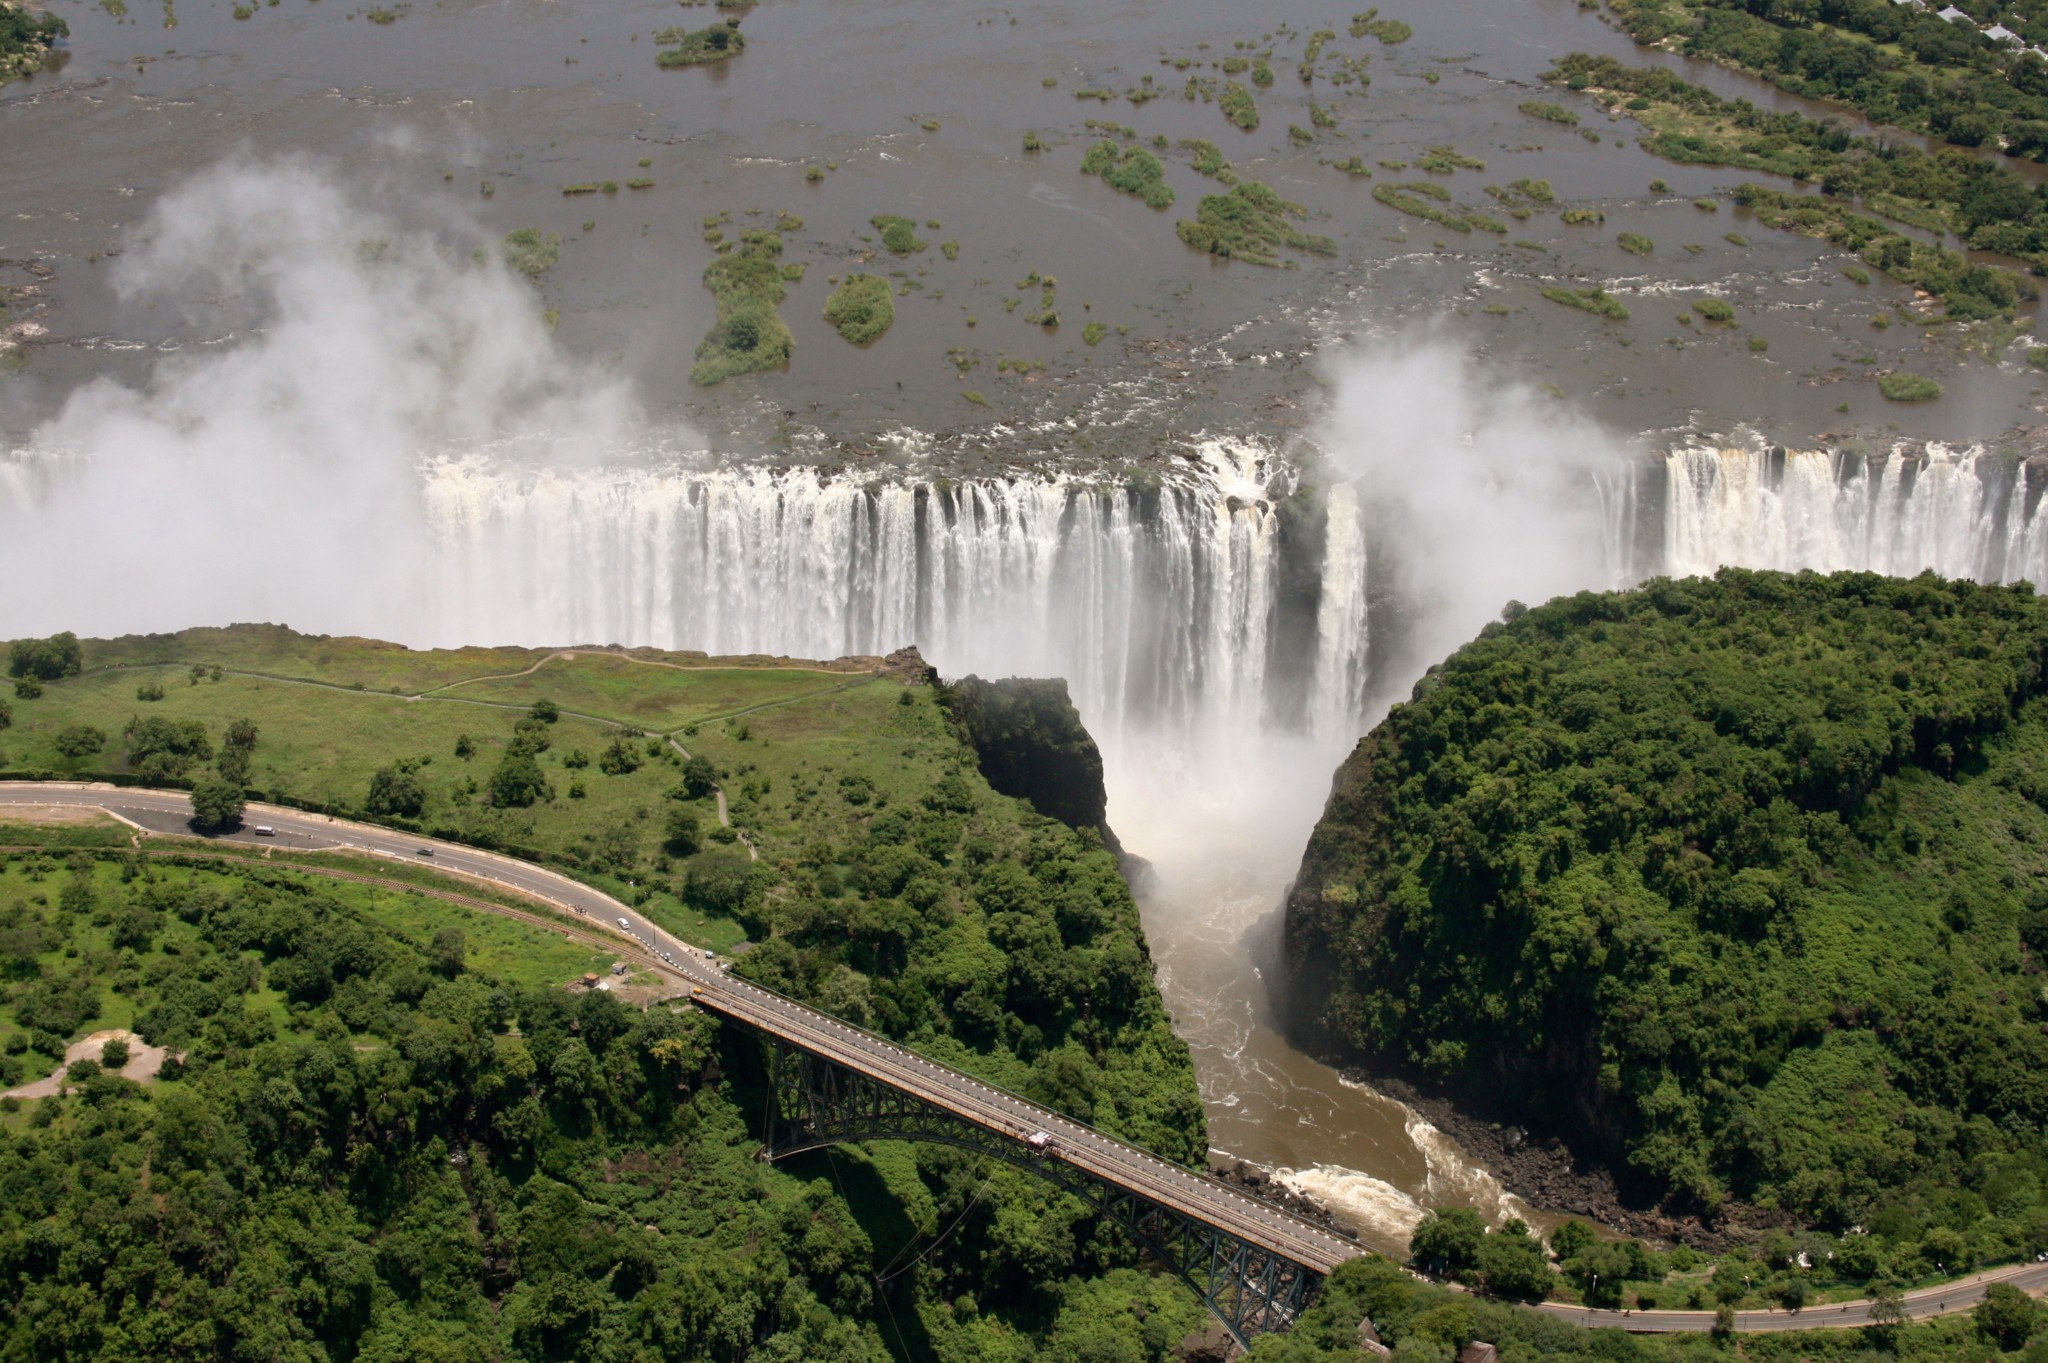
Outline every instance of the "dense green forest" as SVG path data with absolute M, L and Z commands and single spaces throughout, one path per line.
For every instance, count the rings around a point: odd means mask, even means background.
M 2048 7 L 2035 0 L 1973 0 L 1957 7 L 1987 26 L 2002 22 L 2017 39 L 2002 43 L 1981 32 L 1976 23 L 1939 18 L 1943 2 L 1920 7 L 1887 0 L 1611 0 L 1612 11 L 1639 42 L 1666 44 L 1758 74 L 1790 92 L 1850 105 L 1875 121 L 1923 131 L 1960 146 L 1993 148 L 2039 160 L 2048 159 L 2048 63 L 2021 45 L 2048 46 Z
M 1510 615 L 1431 672 L 1345 762 L 1287 907 L 1288 947 L 1306 1028 L 1334 1046 L 1517 1118 L 1549 1124 L 1641 1192 L 1708 1216 L 1734 1196 L 1833 1231 L 1812 1246 L 1845 1277 L 1906 1278 L 2048 1248 L 2048 995 L 2040 955 L 2048 946 L 2048 607 L 2025 586 L 1727 571 L 1712 580 L 1654 581 L 1631 593 L 1583 594 Z
M 1899 281 L 1923 288 L 1943 301 L 1949 316 L 1971 321 L 2011 314 L 2017 303 L 2035 292 L 2023 276 L 1972 260 L 1957 250 L 1919 240 L 1900 226 L 1954 236 L 1974 248 L 2022 259 L 2037 271 L 2048 267 L 2048 201 L 2040 188 L 1982 155 L 1951 149 L 1935 154 L 1851 134 L 1832 122 L 1758 108 L 1746 99 L 1727 99 L 1658 67 L 1631 67 L 1607 57 L 1572 52 L 1559 60 L 1550 76 L 1576 89 L 1593 91 L 1616 112 L 1637 119 L 1646 128 L 1645 149 L 1673 161 L 1771 173 L 1818 185 L 1823 194 L 1793 194 L 1745 183 L 1734 196 L 1770 224 L 1833 240 Z
M 78 1061 L 70 1097 L 0 1102 L 0 1357 L 11 1359 L 668 1359 L 877 1360 L 897 1356 L 1157 1358 L 1202 1323 L 1199 1303 L 1176 1284 L 1135 1273 L 1130 1252 L 1044 1184 L 939 1147 L 808 1157 L 776 1169 L 756 1164 L 757 1056 L 693 1011 L 505 977 L 469 957 L 461 911 L 414 904 L 400 926 L 391 894 L 352 904 L 336 887 L 271 866 L 160 865 L 117 851 L 14 855 L 0 869 L 0 941 L 9 978 L 4 1046 L 113 1015 L 178 1056 L 146 1085 Z M 497 963 L 532 978 L 549 938 L 536 930 L 495 952 Z

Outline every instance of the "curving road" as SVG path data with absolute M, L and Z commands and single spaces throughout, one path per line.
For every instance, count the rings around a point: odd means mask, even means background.
M 1323 1273 L 1364 1252 L 1358 1245 L 1207 1176 L 1186 1170 L 855 1027 L 725 973 L 719 960 L 669 934 L 628 906 L 589 886 L 523 861 L 456 844 L 275 806 L 250 804 L 240 829 L 211 840 L 305 851 L 351 851 L 415 862 L 507 887 L 578 913 L 629 937 L 659 960 L 666 972 L 691 986 L 695 1002 L 882 1080 L 986 1128 L 1022 1141 L 1036 1131 L 1048 1132 L 1059 1145 L 1053 1157 Z M 185 793 L 82 783 L 0 783 L 0 811 L 10 804 L 95 807 L 145 831 L 189 837 L 189 800 Z
M 2048 1291 L 2048 1263 L 2032 1262 L 1984 1271 L 1904 1295 L 1903 1314 L 1907 1320 L 1920 1320 L 1967 1311 L 1981 1301 L 1989 1284 L 2002 1281 L 2037 1297 Z M 1637 1333 L 1701 1332 L 1712 1329 L 1715 1315 L 1712 1311 L 1666 1310 L 1629 1311 L 1594 1309 L 1560 1303 L 1542 1303 L 1536 1308 L 1563 1320 L 1593 1328 L 1618 1328 Z M 1817 1304 L 1794 1311 L 1779 1308 L 1736 1312 L 1734 1330 L 1741 1333 L 1767 1333 L 1820 1329 L 1860 1328 L 1873 1324 L 1871 1301 L 1859 1300 L 1849 1302 Z

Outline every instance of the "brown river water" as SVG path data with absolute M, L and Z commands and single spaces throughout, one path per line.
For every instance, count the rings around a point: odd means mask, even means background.
M 658 69 L 654 33 L 715 22 L 718 11 L 660 0 L 423 0 L 379 12 L 342 0 L 219 0 L 53 0 L 73 32 L 60 69 L 0 88 L 0 283 L 18 290 L 0 329 L 0 436 L 21 440 L 93 379 L 131 383 L 272 325 L 231 277 L 197 276 L 171 299 L 123 297 L 115 270 L 154 203 L 194 174 L 228 159 L 306 161 L 360 203 L 461 246 L 529 227 L 561 235 L 560 261 L 534 284 L 533 308 L 556 309 L 559 353 L 628 388 L 644 412 L 728 454 L 835 463 L 887 456 L 908 430 L 962 467 L 1063 452 L 1117 460 L 1167 435 L 1234 430 L 1286 451 L 1331 438 L 1320 416 L 1354 342 L 1431 339 L 1562 403 L 1619 441 L 1655 445 L 1663 432 L 1748 430 L 1799 444 L 1829 430 L 1976 440 L 2039 418 L 2042 382 L 2017 356 L 1973 356 L 1949 330 L 1872 321 L 1909 306 L 1908 290 L 1847 278 L 1843 253 L 1691 202 L 1732 188 L 1740 174 L 1660 163 L 1636 147 L 1633 126 L 1539 80 L 1552 58 L 1575 48 L 1667 63 L 1718 89 L 1787 107 L 1810 107 L 1727 72 L 1641 51 L 1570 0 L 1446 0 L 1382 6 L 1415 32 L 1396 48 L 1348 36 L 1349 15 L 1323 0 L 982 3 L 930 0 L 768 0 L 744 15 L 745 52 L 718 68 Z M 1535 1216 L 1412 1111 L 1291 1050 L 1275 1025 L 1267 989 L 1278 905 L 1344 744 L 1302 750 L 1283 789 L 1189 791 L 1142 750 L 1111 753 L 1112 823 L 1159 871 L 1142 907 L 1168 1001 L 1195 1054 L 1217 1149 L 1282 1170 L 1383 1247 L 1398 1248 L 1424 1207 L 1452 1203 Z M 1078 171 L 1094 119 L 1217 144 L 1238 172 L 1298 201 L 1338 253 L 1272 269 L 1193 253 L 1172 226 L 1216 189 L 1177 147 L 1161 152 L 1178 204 L 1159 212 Z M 789 369 L 701 391 L 687 380 L 693 350 L 713 320 L 704 219 L 765 226 L 799 214 L 783 259 L 809 267 L 781 307 L 797 345 Z M 1501 236 L 1452 233 L 1373 201 L 1373 183 L 1435 179 L 1465 205 L 1505 217 L 1481 189 L 1526 177 L 1549 180 L 1561 205 L 1598 208 L 1604 224 L 1569 228 L 1545 210 Z M 831 278 L 856 268 L 901 272 L 895 327 L 868 347 L 846 345 L 821 318 Z M 1244 45 L 1275 54 L 1257 131 L 1243 133 L 1181 87 Z M 1314 30 L 1334 29 L 1329 52 L 1369 59 L 1370 86 L 1301 82 L 1294 67 Z M 1939 376 L 1949 396 L 1923 408 L 1884 404 L 1873 375 L 1898 365 Z M 1552 284 L 1603 284 L 1635 314 L 1621 327 L 1541 299 Z M 933 249 L 900 261 L 878 251 L 870 217 L 911 216 Z M 1016 284 L 1033 272 L 1057 277 L 1062 327 L 1031 326 Z M 1675 319 L 1706 291 L 1736 303 L 1743 328 L 1715 334 Z M 1445 144 L 1486 165 L 1441 177 L 1383 168 Z M 1532 120 L 1515 106 L 1538 97 L 1578 109 L 1580 129 Z M 1077 99 L 1077 89 L 1138 90 L 1149 76 L 1160 98 Z M 1653 239 L 1648 257 L 1617 249 L 1623 231 Z M 1355 178 L 1329 164 L 1355 155 L 1376 178 Z M 563 186 L 606 181 L 618 192 L 564 196 Z M 1071 418 L 1080 434 L 1048 442 L 1041 433 Z M 1311 100 L 1336 122 L 1313 127 Z

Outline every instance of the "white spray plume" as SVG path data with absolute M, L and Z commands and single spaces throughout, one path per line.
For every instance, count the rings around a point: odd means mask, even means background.
M 1625 475 L 1628 445 L 1564 401 L 1519 382 L 1440 337 L 1379 343 L 1338 357 L 1331 366 L 1334 398 L 1319 440 L 1331 468 L 1356 484 L 1369 511 L 1373 593 L 1400 601 L 1403 639 L 1372 641 L 1398 644 L 1398 657 L 1418 673 L 1468 640 L 1512 598 L 1535 605 L 1559 593 L 1623 586 L 1626 545 L 1618 544 L 1607 494 Z M 1404 696 L 1412 679 L 1382 671 L 1381 704 Z
M 180 306 L 220 339 L 163 358 L 140 389 L 101 378 L 77 390 L 25 449 L 0 458 L 0 580 L 36 588 L 10 593 L 0 635 L 67 628 L 94 635 L 232 620 L 279 620 L 307 629 L 407 637 L 419 629 L 418 583 L 429 562 L 416 473 L 423 459 L 518 432 L 522 448 L 559 467 L 618 444 L 634 410 L 625 390 L 564 359 L 548 334 L 534 290 L 478 246 L 489 238 L 473 224 L 372 209 L 312 161 L 242 159 L 201 173 L 159 201 L 116 270 L 115 289 L 128 307 Z

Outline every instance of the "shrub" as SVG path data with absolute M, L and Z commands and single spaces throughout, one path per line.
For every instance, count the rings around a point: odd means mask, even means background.
M 1724 300 L 1712 297 L 1698 299 L 1693 305 L 1694 311 L 1703 318 L 1711 322 L 1722 323 L 1731 323 L 1735 315 L 1732 306 Z
M 1631 232 L 1622 232 L 1617 239 L 1618 244 L 1624 251 L 1636 256 L 1647 256 L 1655 249 L 1652 239 L 1640 234 Z
M 119 1037 L 106 1041 L 101 1049 L 100 1064 L 104 1069 L 118 1071 L 126 1065 L 130 1058 L 130 1049 L 127 1042 Z

